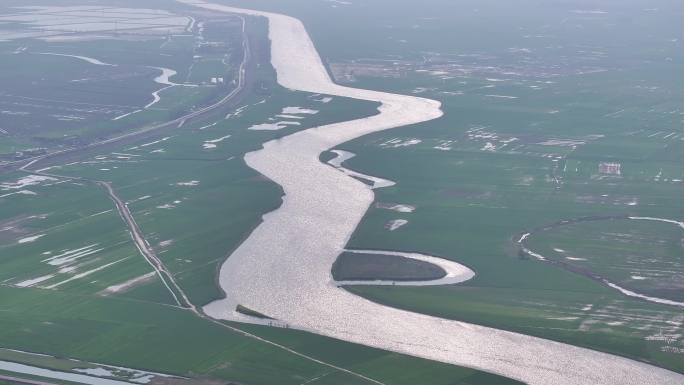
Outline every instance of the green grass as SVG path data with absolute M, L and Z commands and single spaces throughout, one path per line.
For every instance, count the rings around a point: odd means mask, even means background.
M 223 58 L 208 58 L 198 62 L 196 62 L 192 68 L 192 72 L 188 78 L 188 82 L 199 83 L 210 83 L 212 78 L 216 78 L 223 77 L 225 83 L 229 83 L 231 80 L 230 66 L 225 65 L 223 62 Z
M 408 204 L 418 207 L 415 212 L 399 214 L 376 208 L 370 210 L 350 241 L 351 248 L 414 251 L 449 257 L 470 267 L 476 272 L 476 277 L 459 288 L 350 288 L 353 292 L 376 301 L 410 310 L 522 332 L 645 360 L 680 372 L 684 370 L 678 353 L 681 316 L 676 308 L 630 299 L 587 278 L 538 261 L 518 259 L 516 240 L 523 233 L 561 220 L 596 215 L 639 215 L 678 219 L 684 218 L 684 207 L 678 198 L 682 176 L 679 145 L 647 138 L 657 128 L 634 136 L 625 130 L 625 122 L 619 123 L 596 112 L 586 115 L 567 101 L 554 97 L 526 99 L 526 111 L 501 108 L 510 101 L 483 103 L 480 95 L 464 95 L 445 100 L 446 117 L 433 123 L 401 128 L 364 137 L 338 147 L 358 154 L 345 165 L 357 171 L 397 181 L 396 186 L 376 191 L 376 200 L 381 203 Z M 604 298 L 606 308 L 623 315 L 618 319 L 602 320 L 591 315 L 571 314 L 598 298 Z M 563 244 L 591 248 L 591 235 L 600 236 L 594 228 L 567 234 Z M 538 143 L 557 137 L 568 139 L 583 138 L 586 143 L 575 149 Z M 607 176 L 599 174 L 599 163 L 616 160 L 622 164 L 622 176 Z M 394 138 L 419 138 L 423 142 L 411 147 L 391 148 L 380 145 Z M 664 261 L 677 261 L 680 253 L 665 245 L 657 252 Z M 398 218 L 409 220 L 408 224 L 391 233 L 384 228 L 386 221 Z M 538 302 L 557 309 L 561 315 L 550 315 L 539 311 Z M 370 78 L 364 85 L 387 88 L 390 83 Z M 451 151 L 440 151 L 433 148 L 446 140 L 452 140 Z M 620 259 L 622 245 L 612 247 L 610 262 Z M 555 106 L 573 113 L 550 115 L 543 112 Z M 418 75 L 424 86 L 449 87 Z M 559 322 L 551 318 L 578 317 L 579 322 Z M 661 331 L 676 342 L 667 342 L 655 338 Z M 573 86 L 568 83 L 557 87 L 570 95 Z M 498 149 L 493 152 L 481 150 L 491 141 Z M 677 235 L 670 234 L 668 244 L 676 244 Z M 604 80 L 593 78 L 593 87 L 599 87 Z M 472 83 L 487 84 L 483 79 L 469 79 Z M 588 136 L 599 133 L 606 135 L 602 139 Z M 552 132 L 538 128 L 556 126 Z M 572 131 L 558 131 L 572 124 Z M 564 300 L 569 296 L 575 299 L 572 304 Z M 519 139 L 504 146 L 511 137 Z M 612 327 L 606 322 L 623 323 Z M 663 320 L 654 322 L 657 313 Z
M 269 383 L 273 378 L 280 377 L 286 383 L 296 383 L 302 375 L 313 375 L 321 370 L 317 365 L 200 320 L 188 312 L 167 306 L 131 301 L 77 296 L 37 290 L 21 290 L 4 288 L 0 290 L 2 298 L 2 320 L 4 332 L 0 339 L 3 346 L 47 353 L 59 357 L 77 357 L 88 361 L 101 362 L 134 368 L 142 368 L 177 374 L 208 375 L 251 383 Z
M 55 148 L 83 144 L 124 133 L 144 125 L 170 120 L 189 112 L 194 106 L 205 105 L 226 93 L 224 88 L 234 87 L 231 83 L 242 57 L 241 23 L 226 19 L 220 22 L 206 24 L 205 31 L 215 41 L 224 43 L 225 47 L 212 53 L 217 58 L 220 68 L 204 58 L 197 58 L 196 36 L 166 36 L 147 39 L 108 39 L 92 41 L 72 41 L 56 43 L 33 40 L 21 46 L 14 42 L 0 42 L 0 80 L 3 84 L 3 94 L 0 98 L 0 105 L 4 111 L 2 128 L 10 132 L 3 135 L 0 154 L 9 154 L 19 150 L 37 147 Z M 161 92 L 161 101 L 149 109 L 115 121 L 111 119 L 141 108 L 152 101 L 152 92 L 167 86 L 153 81 L 161 72 L 153 67 L 166 67 L 177 71 L 170 81 L 182 83 L 188 80 L 209 83 L 208 74 L 220 70 L 219 76 L 226 78 L 225 86 L 173 87 Z M 44 52 L 91 57 L 116 66 L 97 66 L 75 58 L 39 54 Z M 259 22 L 246 26 L 250 33 L 259 36 L 265 32 Z M 18 47 L 28 48 L 23 54 L 13 54 Z M 223 56 L 230 54 L 225 66 L 221 62 Z M 201 79 L 189 76 L 192 69 Z
M 649 295 L 675 300 L 684 300 L 684 288 L 681 283 L 682 271 L 679 265 L 682 253 L 682 230 L 674 224 L 640 220 L 612 220 L 608 221 L 581 222 L 555 228 L 535 234 L 528 243 L 528 247 L 556 261 L 597 274 L 625 288 Z
M 346 252 L 341 254 L 332 266 L 332 274 L 334 279 L 339 281 L 346 280 L 394 280 L 398 281 L 415 280 L 432 280 L 444 277 L 446 273 L 443 269 L 427 262 L 396 256 L 355 253 L 350 253 Z

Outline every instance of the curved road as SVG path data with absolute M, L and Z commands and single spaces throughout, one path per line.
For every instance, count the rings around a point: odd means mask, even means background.
M 177 0 L 182 3 L 216 11 L 268 17 L 272 44 L 272 62 L 281 85 L 292 89 L 380 102 L 380 114 L 367 118 L 312 128 L 265 144 L 263 149 L 244 156 L 248 165 L 282 186 L 285 192 L 282 207 L 264 216 L 264 221 L 225 262 L 220 273 L 220 284 L 227 297 L 205 307 L 205 313 L 217 318 L 247 320 L 234 310 L 238 304 L 287 323 L 292 327 L 379 348 L 497 373 L 532 384 L 547 385 L 639 385 L 684 384 L 684 376 L 643 363 L 578 347 L 505 331 L 413 313 L 378 305 L 331 285 L 330 268 L 373 200 L 373 193 L 366 185 L 318 161 L 319 154 L 339 144 L 376 131 L 427 121 L 441 116 L 439 101 L 345 87 L 333 84 L 300 20 L 282 15 L 242 9 L 192 0 Z

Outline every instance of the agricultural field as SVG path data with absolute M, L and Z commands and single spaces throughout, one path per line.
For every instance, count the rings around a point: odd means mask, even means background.
M 322 384 L 363 384 L 367 381 L 306 359 L 215 324 L 209 323 L 175 307 L 144 301 L 81 295 L 57 290 L 23 289 L 1 287 L 0 292 L 4 310 L 0 321 L 5 325 L 1 338 L 3 346 L 53 354 L 58 359 L 15 352 L 0 352 L 0 359 L 27 363 L 40 367 L 64 370 L 71 368 L 105 368 L 114 366 L 126 368 L 126 372 L 143 371 L 190 378 L 189 383 L 211 383 L 218 379 L 254 384 L 297 384 L 323 375 Z M 390 383 L 409 384 L 416 378 L 424 377 L 429 373 L 435 384 L 467 383 L 480 379 L 489 384 L 514 384 L 497 376 L 411 358 L 288 330 L 251 326 L 244 330 L 337 365 Z M 66 363 L 58 358 L 75 357 L 89 362 L 70 361 Z M 388 371 L 387 363 L 394 369 Z
M 430 263 L 401 257 L 385 255 L 376 255 L 360 253 L 353 253 L 345 252 L 340 255 L 332 268 L 332 276 L 337 281 L 345 281 L 350 280 L 354 281 L 373 280 L 405 281 L 412 280 L 435 280 L 443 277 L 447 274 L 443 269 Z
M 676 224 L 659 222 L 651 220 L 620 219 L 573 222 L 567 225 L 556 226 L 528 238 L 527 246 L 536 252 L 580 274 L 596 275 L 629 290 L 656 298 L 677 301 L 684 300 L 684 278 L 682 270 L 682 227 Z M 581 243 L 576 241 L 582 239 Z
M 146 125 L 171 120 L 219 98 L 236 85 L 236 76 L 242 57 L 242 20 L 237 17 L 216 18 L 204 23 L 193 18 L 158 10 L 92 6 L 73 7 L 55 6 L 32 8 L 13 8 L 2 15 L 0 21 L 14 26 L 0 35 L 0 79 L 3 85 L 0 101 L 2 145 L 0 152 L 3 160 L 15 160 L 46 152 L 51 149 L 78 146 L 122 134 Z

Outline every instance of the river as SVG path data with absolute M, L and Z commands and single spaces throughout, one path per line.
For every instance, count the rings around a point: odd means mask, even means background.
M 318 160 L 322 152 L 348 141 L 373 132 L 435 119 L 442 115 L 439 102 L 421 98 L 339 86 L 332 82 L 303 24 L 298 20 L 289 16 L 243 9 L 193 0 L 177 0 L 182 3 L 215 11 L 268 17 L 273 63 L 280 84 L 289 89 L 380 102 L 379 115 L 312 128 L 264 144 L 264 148 L 246 155 L 245 160 L 248 165 L 281 186 L 285 192 L 282 207 L 263 216 L 263 221 L 221 266 L 219 282 L 227 297 L 207 305 L 204 312 L 215 318 L 249 321 L 234 310 L 238 304 L 287 323 L 291 327 L 378 348 L 496 373 L 532 384 L 547 385 L 638 385 L 684 384 L 684 376 L 637 361 L 525 335 L 400 310 L 380 305 L 354 295 L 332 284 L 331 267 L 374 199 L 373 192 L 367 185 Z

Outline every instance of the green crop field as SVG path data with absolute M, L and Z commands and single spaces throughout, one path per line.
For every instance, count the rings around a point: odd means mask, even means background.
M 321 382 L 331 384 L 348 382 L 364 383 L 348 375 L 339 374 L 334 370 L 196 318 L 188 312 L 172 307 L 137 301 L 106 298 L 35 289 L 0 288 L 3 312 L 1 318 L 4 325 L 1 338 L 3 346 L 43 352 L 60 357 L 76 357 L 85 360 L 167 373 L 176 375 L 219 378 L 253 384 L 272 384 L 276 378 L 283 384 L 296 384 L 327 373 L 331 377 Z M 250 332 L 267 337 L 307 353 L 326 359 L 335 364 L 394 383 L 411 383 L 405 374 L 421 377 L 434 371 L 437 375 L 432 384 L 451 384 L 455 380 L 467 381 L 471 378 L 489 378 L 493 385 L 502 379 L 497 377 L 414 359 L 296 332 L 274 329 L 251 327 Z M 396 362 L 398 368 L 389 372 L 381 372 L 383 362 Z M 35 358 L 29 363 L 52 368 L 51 362 Z
M 439 267 L 429 263 L 402 257 L 392 256 L 345 252 L 338 257 L 332 268 L 332 274 L 334 279 L 339 281 L 346 280 L 392 280 L 396 281 L 417 280 L 432 280 L 441 278 L 445 276 L 445 271 Z
M 568 225 L 555 227 L 530 238 L 529 247 L 554 260 L 563 263 L 569 268 L 577 268 L 579 272 L 594 273 L 630 290 L 656 297 L 678 301 L 684 300 L 684 293 L 681 264 L 682 248 L 682 228 L 671 223 L 665 223 L 643 220 L 625 220 L 616 219 L 573 223 Z M 581 244 L 576 241 L 582 239 Z

